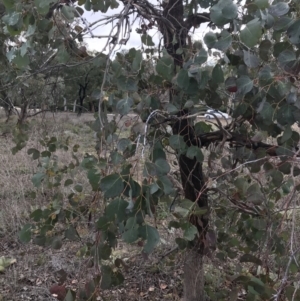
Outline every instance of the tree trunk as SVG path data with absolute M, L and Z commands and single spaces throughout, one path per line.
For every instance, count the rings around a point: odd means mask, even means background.
M 205 301 L 204 282 L 203 255 L 204 257 L 206 243 L 205 239 L 208 226 L 208 212 L 202 216 L 190 215 L 190 221 L 198 230 L 198 235 L 190 245 L 186 251 L 184 265 L 184 301 Z M 200 208 L 208 209 L 208 202 L 207 195 L 205 191 L 205 182 L 202 169 L 202 164 L 195 158 L 191 159 L 184 155 L 179 155 L 179 165 L 183 189 L 186 198 L 197 203 Z M 193 126 L 189 123 L 188 119 L 183 119 L 175 123 L 172 128 L 174 134 L 179 134 L 183 136 L 185 142 L 188 146 L 195 145 L 200 148 L 201 147 L 200 140 L 196 144 L 197 141 Z M 180 117 L 184 116 L 187 112 L 183 110 L 178 115 Z
M 159 27 L 164 39 L 164 46 L 169 54 L 173 57 L 175 67 L 182 68 L 184 61 L 183 55 L 178 53 L 179 48 L 186 48 L 188 32 L 192 26 L 196 26 L 209 21 L 209 14 L 205 13 L 203 15 L 199 14 L 189 16 L 185 21 L 184 14 L 183 0 L 170 0 L 163 3 L 163 16 L 173 26 L 169 26 L 164 22 L 159 23 Z M 202 216 L 190 215 L 190 221 L 198 230 L 198 235 L 190 245 L 185 254 L 184 269 L 184 301 L 205 301 L 204 281 L 203 258 L 206 247 L 206 234 L 208 226 L 208 212 Z M 196 158 L 191 159 L 184 155 L 178 154 L 180 174 L 185 197 L 190 200 L 197 203 L 199 207 L 208 209 L 208 204 L 207 195 L 205 192 L 205 183 L 202 168 L 202 163 L 198 162 Z M 201 144 L 198 140 L 195 133 L 193 124 L 186 119 L 183 119 L 175 122 L 172 126 L 173 134 L 183 136 L 184 140 L 188 147 L 193 145 L 201 148 Z M 185 110 L 181 110 L 178 114 L 179 118 L 189 113 Z M 170 90 L 170 103 L 173 97 L 177 93 L 174 88 L 174 92 Z
M 76 108 L 77 100 L 76 98 L 73 105 L 73 113 L 77 112 L 76 111 Z
M 203 258 L 203 256 L 198 252 L 195 247 L 186 251 L 185 255 L 184 268 L 183 267 L 184 273 L 184 301 L 205 301 L 204 282 Z
M 67 112 L 67 101 L 65 97 L 64 100 L 64 112 Z

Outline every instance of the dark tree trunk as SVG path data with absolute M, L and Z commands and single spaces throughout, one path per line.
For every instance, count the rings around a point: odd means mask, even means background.
M 80 116 L 82 112 L 83 106 L 83 102 L 86 97 L 86 92 L 88 84 L 88 82 L 86 82 L 85 85 L 83 85 L 79 84 L 79 91 L 78 93 L 79 99 L 78 116 Z
M 208 213 L 202 216 L 190 215 L 190 222 L 198 228 L 198 235 L 190 245 L 186 253 L 184 267 L 184 301 L 205 301 L 204 282 L 203 257 L 205 253 L 205 248 L 206 244 L 205 239 L 208 226 Z M 164 45 L 168 53 L 173 57 L 175 66 L 182 67 L 184 59 L 182 54 L 178 54 L 178 49 L 182 48 L 186 48 L 188 31 L 194 25 L 198 25 L 203 22 L 209 22 L 209 14 L 199 14 L 189 17 L 185 21 L 183 18 L 184 9 L 182 0 L 170 0 L 164 6 L 163 14 L 172 26 L 168 26 L 163 22 L 159 23 L 159 27 L 164 39 Z M 181 179 L 185 197 L 190 200 L 197 203 L 199 207 L 208 209 L 208 204 L 207 195 L 205 192 L 205 184 L 202 167 L 202 164 L 197 161 L 195 157 L 191 159 L 184 155 L 179 154 L 179 164 Z M 200 148 L 201 144 L 195 133 L 193 125 L 189 123 L 188 119 L 183 119 L 174 123 L 172 127 L 174 134 L 183 136 L 185 143 L 189 146 L 194 145 Z M 177 116 L 181 117 L 189 113 L 183 109 Z M 172 102 L 172 96 L 177 92 L 173 91 L 170 94 L 170 102 Z
M 184 272 L 184 301 L 205 301 L 204 290 L 204 282 L 203 259 L 205 251 L 205 240 L 208 224 L 208 213 L 202 216 L 190 215 L 190 222 L 198 228 L 198 236 L 190 245 L 185 255 Z M 207 195 L 205 191 L 205 184 L 202 167 L 202 164 L 197 161 L 196 158 L 191 159 L 184 155 L 179 155 L 179 165 L 183 189 L 186 198 L 197 203 L 199 207 L 208 209 L 208 204 Z M 189 124 L 189 119 L 184 119 L 176 122 L 173 126 L 173 133 L 181 135 L 188 146 L 194 145 L 201 148 L 200 142 L 196 137 L 193 126 Z M 178 114 L 180 118 L 188 112 L 182 111 Z

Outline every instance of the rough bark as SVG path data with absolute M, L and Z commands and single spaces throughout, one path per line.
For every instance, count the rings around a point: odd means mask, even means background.
M 190 222 L 198 228 L 198 235 L 189 247 L 190 247 L 186 252 L 184 266 L 184 301 L 204 301 L 204 281 L 203 258 L 205 251 L 205 239 L 208 226 L 208 214 L 202 216 L 190 215 Z M 207 208 L 208 206 L 207 194 L 205 192 L 205 184 L 202 167 L 202 164 L 197 161 L 196 158 L 192 159 L 189 158 L 184 155 L 179 155 L 179 164 L 181 179 L 185 197 L 192 201 L 197 202 L 198 206 L 202 208 Z M 186 144 L 189 146 L 194 145 L 201 147 L 200 140 L 196 138 L 193 126 L 189 124 L 189 119 L 184 119 L 177 122 L 173 125 L 173 133 L 182 135 Z M 179 116 L 183 116 L 188 112 L 184 111 L 180 111 Z
M 182 67 L 184 60 L 183 54 L 178 54 L 178 48 L 186 48 L 187 42 L 188 32 L 192 26 L 198 25 L 203 22 L 209 22 L 209 14 L 202 15 L 198 14 L 190 17 L 184 20 L 184 9 L 182 0 L 169 0 L 164 6 L 163 16 L 165 21 L 159 23 L 159 27 L 164 39 L 164 45 L 167 51 L 173 57 L 175 66 Z M 186 253 L 184 267 L 184 301 L 205 301 L 204 288 L 203 258 L 205 251 L 205 238 L 208 226 L 208 213 L 204 216 L 190 215 L 190 222 L 198 228 L 198 235 L 192 243 Z M 208 203 L 207 196 L 205 192 L 205 183 L 203 174 L 202 165 L 195 158 L 191 159 L 184 155 L 179 154 L 179 166 L 184 194 L 186 198 L 197 203 L 200 208 L 208 208 Z M 172 126 L 173 133 L 183 136 L 185 143 L 189 146 L 194 145 L 202 148 L 200 139 L 198 139 L 194 131 L 193 125 L 189 123 L 188 119 L 182 119 L 176 122 Z M 179 117 L 189 113 L 183 110 L 179 112 Z M 172 103 L 172 95 L 177 92 L 173 91 L 170 94 L 170 100 Z
M 184 278 L 184 301 L 201 301 L 205 300 L 204 281 L 203 260 L 203 256 L 199 256 L 199 252 L 195 249 L 191 249 L 186 251 L 185 258 L 184 269 L 183 267 L 185 277 Z

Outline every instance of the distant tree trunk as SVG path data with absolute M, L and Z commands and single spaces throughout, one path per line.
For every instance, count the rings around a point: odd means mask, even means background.
M 77 112 L 76 111 L 77 99 L 74 100 L 73 109 L 73 113 Z
M 67 110 L 67 101 L 65 97 L 64 98 L 64 105 L 63 103 L 64 108 L 64 112 L 68 111 Z
M 209 21 L 209 14 L 198 14 L 189 16 L 185 21 L 184 16 L 183 0 L 170 0 L 162 5 L 164 9 L 163 14 L 165 18 L 172 25 L 166 25 L 166 22 L 161 21 L 159 28 L 163 36 L 164 41 L 164 45 L 167 51 L 173 58 L 175 67 L 182 68 L 184 60 L 182 53 L 177 51 L 181 48 L 186 48 L 188 33 L 192 26 L 196 26 Z M 191 215 L 190 221 L 198 230 L 198 235 L 190 245 L 185 255 L 184 270 L 184 301 L 205 301 L 203 260 L 206 244 L 206 234 L 208 226 L 208 213 L 201 216 Z M 184 194 L 187 199 L 197 203 L 200 208 L 204 208 L 208 210 L 208 200 L 205 191 L 205 183 L 202 169 L 202 165 L 196 158 L 190 159 L 186 155 L 178 154 L 179 158 L 179 166 Z M 187 119 L 181 119 L 172 125 L 173 134 L 183 136 L 185 143 L 189 146 L 193 145 L 201 148 L 201 143 L 195 133 L 193 124 Z M 171 104 L 173 101 L 173 97 L 177 92 L 171 88 L 169 96 Z M 181 110 L 178 114 L 179 118 L 189 113 L 185 110 Z
M 91 100 L 89 103 L 89 111 L 93 113 L 95 112 L 95 107 L 93 102 Z

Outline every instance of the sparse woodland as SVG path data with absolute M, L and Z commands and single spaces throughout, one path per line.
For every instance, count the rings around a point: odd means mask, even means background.
M 300 122 L 299 74 L 300 70 L 300 2 L 296 0 L 289 1 L 177 0 L 160 1 L 134 0 L 0 0 L 0 106 L 0 300 L 181 300 L 185 301 L 244 300 L 300 301 Z M 216 114 L 209 121 L 203 117 L 209 108 L 230 114 L 227 120 Z M 97 51 L 89 51 L 88 42 L 91 38 L 105 41 Z M 129 48 L 134 30 L 140 37 L 140 46 Z M 94 11 L 95 21 L 87 20 L 83 11 Z

